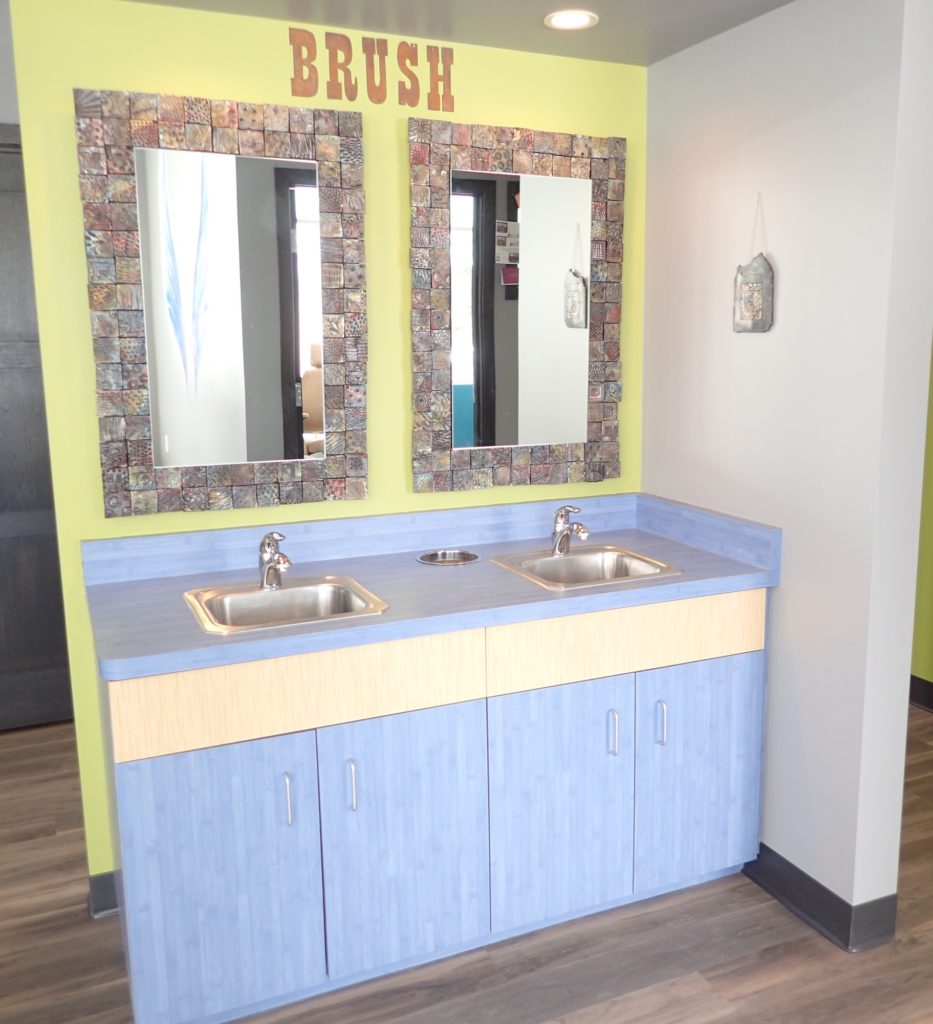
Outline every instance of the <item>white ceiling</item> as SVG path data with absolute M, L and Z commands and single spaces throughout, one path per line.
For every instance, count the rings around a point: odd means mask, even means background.
M 791 0 L 564 0 L 460 0 L 455 4 L 436 0 L 124 0 L 211 11 L 244 14 L 288 21 L 293 24 L 323 25 L 439 40 L 594 59 L 645 66 L 786 4 Z M 542 26 L 543 16 L 556 8 L 577 6 L 597 12 L 601 24 L 587 32 L 555 32 Z

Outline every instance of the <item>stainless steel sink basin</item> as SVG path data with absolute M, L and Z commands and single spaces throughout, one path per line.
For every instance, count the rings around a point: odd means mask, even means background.
M 230 634 L 251 630 L 320 622 L 380 613 L 389 606 L 351 578 L 331 575 L 284 584 L 281 589 L 266 589 L 242 584 L 188 591 L 184 596 L 203 629 L 209 633 Z
M 550 589 L 566 589 L 627 582 L 678 574 L 683 571 L 677 567 L 622 548 L 606 545 L 590 545 L 577 547 L 564 555 L 551 555 L 546 550 L 491 558 L 492 562 L 522 576 L 543 587 Z

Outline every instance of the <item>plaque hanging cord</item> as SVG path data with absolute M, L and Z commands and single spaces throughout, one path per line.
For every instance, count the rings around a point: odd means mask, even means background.
M 758 252 L 766 253 L 767 249 L 766 232 L 765 227 L 762 196 L 760 191 L 756 193 L 756 202 L 749 251 L 749 263 L 753 259 Z M 759 234 L 759 224 L 760 226 L 761 245 L 756 249 L 756 240 Z
M 588 286 L 585 274 L 577 269 L 583 258 L 582 232 L 578 222 L 575 230 L 573 248 L 571 259 L 571 266 L 565 278 L 564 289 L 564 322 L 567 327 L 578 328 L 586 328 L 588 324 Z
M 571 265 L 571 270 L 575 272 L 576 276 L 583 277 L 583 273 L 579 269 L 582 262 L 582 256 L 583 252 L 581 227 L 578 221 L 575 228 L 573 249 Z

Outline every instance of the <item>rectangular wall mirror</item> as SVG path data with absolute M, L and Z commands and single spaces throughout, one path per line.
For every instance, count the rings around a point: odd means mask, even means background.
M 315 163 L 142 148 L 135 150 L 154 466 L 259 462 L 324 457 L 320 216 Z
M 592 184 L 589 179 L 453 171 L 450 202 L 452 431 L 454 448 L 583 443 L 587 440 L 588 332 L 588 301 L 574 326 L 567 324 L 567 286 L 589 278 L 590 228 Z
M 174 96 L 77 90 L 75 95 L 81 192 L 84 205 L 91 310 L 96 362 L 105 510 L 108 517 L 167 511 L 266 506 L 366 496 L 366 335 L 361 118 L 358 112 L 342 113 Z
M 625 140 L 413 119 L 409 123 L 412 217 L 413 470 L 416 491 L 444 491 L 517 484 L 595 481 L 619 476 L 618 411 L 622 385 L 619 361 Z

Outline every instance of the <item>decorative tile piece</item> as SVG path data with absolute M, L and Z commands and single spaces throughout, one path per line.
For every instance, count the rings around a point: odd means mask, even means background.
M 362 120 L 360 113 L 305 109 L 194 97 L 78 89 L 74 93 L 80 191 L 84 211 L 91 325 L 98 382 L 99 433 L 105 516 L 112 517 L 185 510 L 196 511 L 366 498 L 366 365 L 368 323 L 366 316 Z M 325 363 L 330 373 L 327 452 L 325 459 L 219 466 L 153 467 L 142 292 L 134 152 L 135 146 L 181 150 L 318 159 L 318 185 L 329 190 L 326 237 L 322 238 L 322 282 L 326 304 Z M 429 121 L 424 142 L 432 142 Z
M 263 106 L 263 118 L 265 131 L 288 131 L 289 125 L 289 110 L 288 106 L 267 104 Z
M 176 122 L 183 122 L 185 119 L 184 98 L 179 96 L 165 95 L 158 95 L 157 102 L 158 120 L 163 123 Z
M 238 115 L 236 102 L 228 100 L 212 100 L 210 104 L 211 108 L 211 124 L 215 127 L 229 127 L 233 128 L 238 126 Z
M 156 121 L 158 117 L 158 96 L 154 94 L 140 93 L 129 93 L 129 118 L 135 120 Z
M 622 230 L 626 140 L 482 125 L 470 125 L 413 118 L 409 120 L 411 218 L 412 330 L 413 483 L 416 494 L 491 487 L 599 481 L 619 476 L 618 403 L 621 396 L 619 348 L 621 310 Z M 586 444 L 500 447 L 451 450 L 449 204 L 451 170 L 490 170 L 592 179 L 593 185 L 591 216 L 593 231 L 590 277 L 591 308 L 588 435 Z

